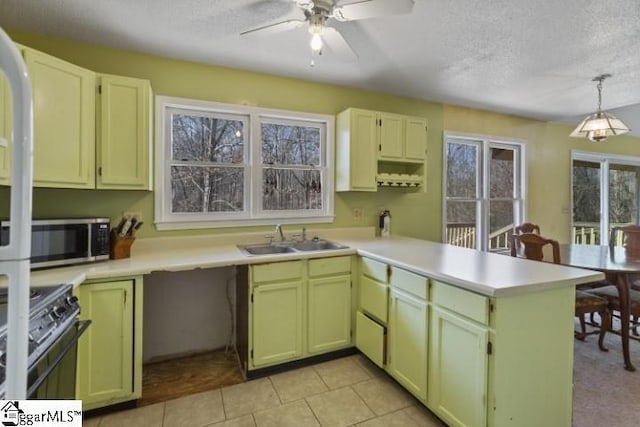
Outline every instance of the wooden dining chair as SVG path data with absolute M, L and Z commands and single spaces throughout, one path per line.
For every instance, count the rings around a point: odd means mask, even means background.
M 612 227 L 610 235 L 609 246 L 613 248 L 618 242 L 622 242 L 627 258 L 628 256 L 640 258 L 640 226 L 636 225 L 631 225 L 622 227 Z M 635 337 L 639 337 L 638 326 L 640 326 L 640 276 L 636 274 L 631 274 L 627 277 L 630 287 L 629 295 L 630 313 L 630 321 L 632 333 Z M 590 292 L 607 300 L 609 304 L 609 309 L 612 315 L 619 318 L 620 308 L 619 292 L 616 286 L 609 284 L 608 286 L 598 287 L 590 290 Z
M 532 233 L 536 232 L 539 236 L 540 232 L 540 228 L 537 224 L 529 223 L 531 222 L 526 222 L 515 227 L 514 230 L 514 234 Z
M 598 344 L 601 351 L 609 351 L 604 345 L 604 339 L 606 332 L 610 329 L 611 317 L 609 310 L 609 303 L 607 299 L 582 290 L 576 290 L 575 303 L 575 316 L 579 318 L 580 326 L 580 331 L 574 331 L 575 339 L 584 340 L 587 335 L 595 334 L 599 334 Z M 511 235 L 511 256 L 524 258 L 539 261 L 543 261 L 544 257 L 544 250 L 545 246 L 550 245 L 552 249 L 552 258 L 554 264 L 560 264 L 560 256 L 559 245 L 556 240 L 548 239 L 534 233 L 525 233 Z M 601 319 L 600 329 L 588 332 L 586 330 L 585 314 L 598 313 Z

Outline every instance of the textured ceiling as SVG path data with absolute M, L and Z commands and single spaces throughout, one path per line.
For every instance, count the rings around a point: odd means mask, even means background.
M 347 22 L 330 21 L 330 25 L 338 29 L 358 55 L 356 61 L 342 61 L 328 50 L 310 66 L 309 34 L 304 26 L 280 34 L 240 36 L 240 32 L 260 26 L 285 20 L 304 18 L 294 0 L 0 0 L 0 26 L 9 30 L 24 30 L 101 45 L 206 63 L 259 71 L 507 113 L 538 119 L 576 123 L 597 108 L 597 93 L 592 77 L 607 72 L 614 76 L 603 83 L 603 109 L 616 114 L 640 136 L 640 0 L 634 0 L 416 0 L 411 14 Z M 339 4 L 352 3 L 356 0 L 340 0 Z

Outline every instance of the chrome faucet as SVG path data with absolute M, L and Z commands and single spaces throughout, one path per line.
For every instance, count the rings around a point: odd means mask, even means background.
M 276 227 L 275 232 L 278 233 L 279 233 L 280 238 L 280 242 L 285 242 L 286 239 L 285 238 L 282 228 L 281 224 L 277 224 Z

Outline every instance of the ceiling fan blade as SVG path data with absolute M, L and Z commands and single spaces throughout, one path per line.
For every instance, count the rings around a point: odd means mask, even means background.
M 333 16 L 340 21 L 349 21 L 373 18 L 389 15 L 406 14 L 412 11 L 414 4 L 414 0 L 363 0 L 335 7 L 333 10 Z
M 299 27 L 305 24 L 305 20 L 291 19 L 282 22 L 271 24 L 256 28 L 245 31 L 240 33 L 241 36 L 258 34 L 262 35 L 266 35 L 279 33 L 291 30 Z
M 353 61 L 357 60 L 358 56 L 355 52 L 349 45 L 342 35 L 334 27 L 325 27 L 322 34 L 322 38 L 326 44 L 335 55 L 337 57 L 345 61 Z

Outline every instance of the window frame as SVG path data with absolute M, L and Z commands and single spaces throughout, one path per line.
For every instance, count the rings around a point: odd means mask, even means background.
M 158 95 L 156 99 L 156 132 L 154 206 L 154 223 L 158 231 L 169 230 L 215 228 L 267 225 L 276 223 L 289 224 L 329 223 L 334 221 L 334 152 L 335 148 L 334 129 L 334 116 L 328 115 L 266 108 Z M 244 212 L 171 213 L 171 170 L 172 158 L 171 131 L 172 127 L 171 114 L 176 111 L 193 112 L 198 115 L 226 116 L 236 120 L 240 117 L 246 117 L 247 128 L 245 132 L 243 163 L 237 167 L 244 167 Z M 320 171 L 322 190 L 322 209 L 306 210 L 263 210 L 262 205 L 262 156 L 261 125 L 263 120 L 272 123 L 299 125 L 317 125 L 320 129 L 320 165 L 316 168 Z
M 447 201 L 467 201 L 476 203 L 476 228 L 475 249 L 485 251 L 489 250 L 488 240 L 490 227 L 490 204 L 492 200 L 502 201 L 513 200 L 516 211 L 514 215 L 514 227 L 517 221 L 521 223 L 526 221 L 527 203 L 527 184 L 526 141 L 514 138 L 508 138 L 457 132 L 443 131 L 442 218 L 442 242 L 447 244 Z M 462 143 L 477 147 L 476 169 L 476 195 L 474 199 L 469 198 L 447 197 L 447 173 L 448 169 L 447 154 L 447 145 L 450 140 L 458 140 Z M 515 150 L 519 157 L 514 159 L 514 198 L 496 197 L 492 198 L 490 192 L 490 153 L 492 148 Z

